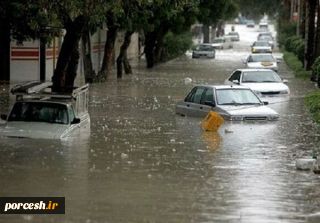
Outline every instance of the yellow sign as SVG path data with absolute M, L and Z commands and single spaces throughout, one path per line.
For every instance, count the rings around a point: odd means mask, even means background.
M 224 121 L 223 117 L 216 112 L 210 111 L 203 121 L 202 121 L 201 125 L 203 130 L 208 131 L 217 131 L 219 128 L 224 122 Z

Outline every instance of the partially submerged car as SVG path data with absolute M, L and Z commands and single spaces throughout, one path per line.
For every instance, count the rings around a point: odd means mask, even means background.
M 254 28 L 255 26 L 255 22 L 252 20 L 247 20 L 246 27 L 250 28 Z
M 215 50 L 214 46 L 211 45 L 213 44 L 198 44 L 194 50 L 193 50 L 192 54 L 192 58 L 197 58 L 204 57 L 211 58 L 215 58 Z
M 225 84 L 235 84 L 248 87 L 255 92 L 260 94 L 264 96 L 278 96 L 289 95 L 290 93 L 289 87 L 285 84 L 288 80 L 282 80 L 278 74 L 272 70 L 268 69 L 236 69 L 225 82 Z
M 251 49 L 252 53 L 272 53 L 272 48 L 268 41 L 256 41 L 251 45 Z
M 250 88 L 241 86 L 219 85 L 198 85 L 191 90 L 183 101 L 178 102 L 176 106 L 176 113 L 185 116 L 198 116 L 203 117 L 207 115 L 209 111 L 213 111 L 217 112 L 226 120 L 236 121 L 255 120 L 267 120 L 271 121 L 279 119 L 278 113 L 266 106 L 267 102 L 262 102 L 260 99 Z
M 228 49 L 233 48 L 233 44 L 230 37 L 219 37 L 214 39 L 212 44 L 211 45 L 216 49 Z
M 278 72 L 278 60 L 275 58 L 274 58 L 272 54 L 264 54 L 260 53 L 262 54 L 253 54 L 249 55 L 247 59 L 244 61 L 243 61 L 247 68 L 256 68 L 254 69 L 262 68 L 271 69 L 275 71 L 276 72 Z
M 238 32 L 232 31 L 233 32 L 229 32 L 227 36 L 231 38 L 232 41 L 240 41 L 240 37 Z
M 17 85 L 11 89 L 11 93 L 16 96 L 16 101 L 8 115 L 1 114 L 1 119 L 6 121 L 0 130 L 0 136 L 20 138 L 33 138 L 56 139 L 61 139 L 69 137 L 84 128 L 89 129 L 90 127 L 90 117 L 88 111 L 88 84 L 78 88 L 74 88 L 73 92 L 69 94 L 61 94 L 52 92 L 51 90 L 52 82 L 46 82 L 42 83 L 37 81 L 33 82 L 29 82 Z
M 257 40 L 260 41 L 264 41 L 268 42 L 272 49 L 274 48 L 274 40 L 272 36 L 268 35 L 261 35 L 259 36 L 258 36 Z

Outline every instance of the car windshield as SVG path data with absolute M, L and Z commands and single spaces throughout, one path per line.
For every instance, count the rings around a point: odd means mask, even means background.
M 251 83 L 249 82 L 258 83 L 269 83 L 282 82 L 281 78 L 274 72 L 272 71 L 252 71 L 248 72 L 244 72 L 242 76 L 242 83 Z
M 210 45 L 199 45 L 197 48 L 198 51 L 213 51 L 214 49 L 214 47 Z
M 268 54 L 255 54 L 257 55 L 252 55 L 248 58 L 248 62 L 274 62 L 275 60 L 271 54 L 270 55 Z
M 269 46 L 269 43 L 265 41 L 257 41 L 259 42 L 255 42 L 254 45 L 254 46 L 258 46 L 267 47 Z
M 258 38 L 259 40 L 268 41 L 272 41 L 272 37 L 268 35 L 263 35 Z
M 16 102 L 8 119 L 9 123 L 11 121 L 38 122 L 43 122 L 61 124 L 68 124 L 68 119 L 67 106 L 62 104 L 55 103 L 37 102 Z
M 218 89 L 217 91 L 216 89 L 217 104 L 222 105 L 240 105 L 257 104 L 261 104 L 261 102 L 257 96 L 249 89 Z

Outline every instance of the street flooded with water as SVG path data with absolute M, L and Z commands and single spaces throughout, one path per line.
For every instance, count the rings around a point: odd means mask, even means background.
M 200 126 L 201 118 L 182 117 L 175 114 L 175 104 L 183 99 L 194 84 L 222 84 L 234 69 L 245 67 L 242 61 L 250 52 L 250 45 L 256 38 L 258 32 L 237 25 L 241 41 L 235 44 L 234 49 L 217 51 L 216 59 L 194 59 L 188 54 L 150 70 L 145 69 L 143 62 L 134 65 L 134 75 L 126 76 L 121 80 L 112 79 L 105 83 L 90 85 L 90 97 L 89 110 L 91 118 L 91 132 L 83 132 L 80 136 L 62 141 L 0 138 L 0 196 L 64 196 L 66 200 L 66 215 L 0 215 L 0 222 L 84 222 L 88 223 L 115 222 L 223 222 L 264 223 L 281 222 L 289 223 L 304 222 L 320 222 L 320 176 L 308 171 L 297 171 L 295 167 L 296 158 L 310 156 L 319 149 L 320 128 L 312 122 L 310 115 L 304 106 L 304 95 L 316 88 L 309 80 L 296 79 L 283 61 L 280 65 L 279 76 L 289 80 L 288 85 L 291 91 L 290 98 L 268 99 L 271 107 L 280 114 L 280 120 L 272 122 L 225 122 L 218 132 L 204 132 Z M 1 112 L 7 111 L 9 104 L 6 94 L 8 86 L 1 86 Z M 192 84 L 186 84 L 184 78 L 192 78 Z

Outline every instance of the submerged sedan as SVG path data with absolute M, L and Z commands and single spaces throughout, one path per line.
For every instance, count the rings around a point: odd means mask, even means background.
M 276 72 L 278 72 L 278 62 L 276 58 L 274 58 L 272 54 L 251 54 L 247 59 L 247 60 L 243 62 L 245 63 L 247 68 L 253 68 L 257 69 L 262 68 L 271 69 L 275 71 Z
M 264 105 L 268 103 L 262 102 L 256 94 L 252 90 L 247 87 L 240 86 L 220 85 L 200 85 L 195 87 L 191 90 L 183 101 L 177 103 L 176 108 L 176 113 L 185 116 L 198 116 L 203 117 L 207 115 L 209 111 L 213 111 L 217 112 L 226 120 L 242 121 L 245 120 L 277 120 L 279 117 L 278 113 Z
M 225 84 L 236 84 L 249 87 L 249 88 L 258 93 L 264 95 L 270 95 L 274 96 L 279 95 L 288 95 L 290 92 L 289 87 L 285 84 L 286 80 L 282 80 L 278 74 L 272 70 L 268 69 L 236 69 L 225 82 Z
M 192 58 L 197 58 L 204 57 L 211 58 L 215 58 L 215 50 L 214 46 L 211 45 L 213 44 L 200 44 L 193 50 L 192 54 Z

